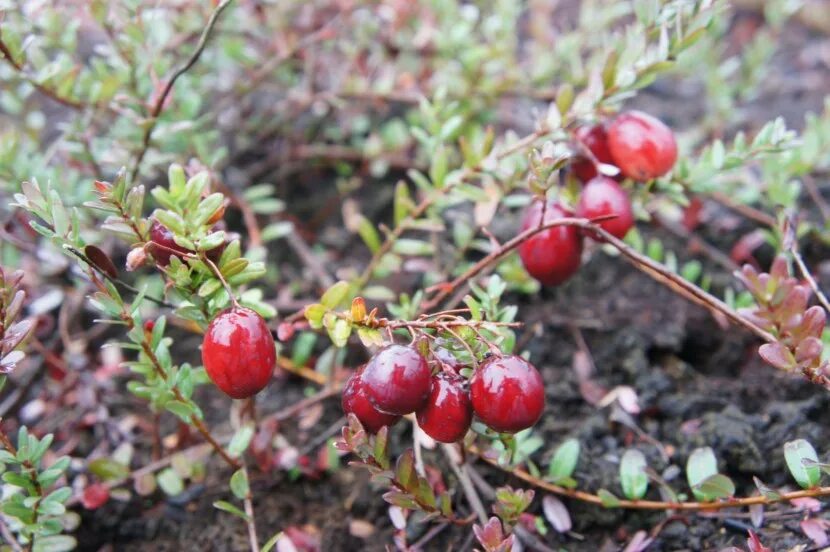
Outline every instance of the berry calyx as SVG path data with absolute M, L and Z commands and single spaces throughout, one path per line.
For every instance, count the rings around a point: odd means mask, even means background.
M 630 111 L 621 114 L 612 122 L 608 129 L 608 145 L 614 164 L 618 166 L 624 175 L 635 180 L 646 181 L 662 176 L 669 172 L 677 159 L 677 146 L 673 133 L 670 128 L 658 119 L 640 111 Z
M 597 223 L 601 228 L 617 238 L 622 239 L 634 224 L 634 220 L 631 203 L 626 193 L 618 183 L 612 179 L 604 176 L 597 176 L 588 182 L 582 190 L 576 212 L 577 216 L 590 219 L 615 214 L 615 218 L 602 221 Z
M 519 356 L 511 355 L 500 357 L 494 356 L 481 364 L 471 379 L 470 394 L 473 410 L 480 420 L 494 430 L 503 433 L 514 433 L 528 428 L 534 425 L 542 415 L 545 404 L 544 384 L 541 375 L 534 366 Z
M 451 443 L 461 440 L 466 434 L 471 424 L 472 418 L 472 406 L 468 391 L 464 388 L 465 378 L 446 372 L 442 372 L 432 378 L 430 393 L 426 403 L 416 413 L 416 418 L 419 425 L 424 432 L 436 441 L 444 443 Z
M 601 124 L 597 124 L 592 126 L 583 126 L 578 128 L 575 132 L 575 138 L 590 150 L 596 161 L 606 164 L 614 164 L 608 144 L 608 138 L 605 126 Z M 584 183 L 599 175 L 594 161 L 584 156 L 580 156 L 571 166 L 571 169 L 578 179 Z
M 394 425 L 400 418 L 400 416 L 385 414 L 376 409 L 367 396 L 365 391 L 365 387 L 361 376 L 363 368 L 361 368 L 350 377 L 343 390 L 341 402 L 344 413 L 349 414 L 354 414 L 358 419 L 366 430 L 371 433 L 377 433 L 382 427 Z
M 547 229 L 534 235 L 519 246 L 518 251 L 523 264 L 528 273 L 544 285 L 559 285 L 572 276 L 580 266 L 582 250 L 582 237 L 577 228 L 573 226 L 559 226 Z M 543 201 L 537 200 L 530 205 L 525 213 L 521 228 L 524 231 L 539 225 L 543 209 Z M 544 222 L 551 222 L 559 218 L 568 217 L 574 215 L 559 204 L 549 200 L 544 215 Z
M 411 347 L 399 345 L 391 345 L 379 350 L 367 364 L 362 376 L 368 398 L 377 409 L 387 414 L 402 415 L 414 412 L 423 405 L 429 393 L 431 374 L 427 361 L 418 351 Z
M 204 336 L 202 348 L 202 360 L 208 376 L 220 389 L 232 398 L 238 399 L 251 397 L 263 389 L 272 377 L 276 359 L 275 343 L 264 319 L 253 310 L 242 307 L 235 307 L 222 312 L 211 321 Z
M 173 232 L 157 220 L 153 219 L 150 230 L 150 245 L 149 250 L 159 265 L 164 266 L 168 265 L 172 256 L 175 256 L 183 260 L 189 251 L 175 242 Z

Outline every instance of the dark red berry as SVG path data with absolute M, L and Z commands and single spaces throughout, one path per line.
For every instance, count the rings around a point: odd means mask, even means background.
M 615 218 L 606 220 L 598 223 L 601 228 L 616 237 L 622 239 L 634 224 L 634 220 L 631 203 L 626 193 L 616 181 L 604 176 L 598 176 L 587 182 L 582 191 L 576 212 L 578 216 L 591 219 L 599 216 L 615 215 Z
M 414 412 L 423 405 L 429 393 L 431 374 L 427 361 L 417 350 L 409 346 L 391 345 L 378 351 L 367 364 L 362 376 L 368 398 L 382 412 L 395 415 L 402 415 Z
M 172 256 L 176 256 L 183 260 L 189 251 L 175 242 L 173 232 L 158 221 L 154 219 L 151 224 L 150 233 L 151 244 L 149 250 L 159 265 L 164 266 L 168 265 Z
M 573 226 L 559 226 L 547 229 L 534 235 L 518 247 L 519 254 L 524 266 L 529 274 L 545 285 L 559 285 L 572 276 L 580 266 L 582 250 L 582 237 L 577 228 Z M 537 200 L 530 205 L 524 216 L 521 229 L 523 231 L 538 226 L 542 217 L 543 203 Z M 544 222 L 551 222 L 559 218 L 570 217 L 572 213 L 553 201 L 548 201 L 544 216 Z
M 605 127 L 601 123 L 593 126 L 583 126 L 578 128 L 575 133 L 576 139 L 589 149 L 596 161 L 606 164 L 614 164 L 608 145 L 608 139 Z M 571 166 L 572 171 L 583 183 L 587 182 L 599 174 L 595 165 L 594 161 L 581 155 Z
M 677 159 L 677 146 L 672 130 L 658 119 L 640 111 L 629 111 L 619 115 L 608 128 L 608 145 L 614 162 L 625 176 L 636 180 L 645 181 L 659 177 L 669 172 Z
M 533 426 L 542 415 L 545 404 L 545 397 L 543 381 L 541 376 L 534 366 L 519 356 L 510 355 L 501 357 L 493 357 L 481 364 L 471 379 L 470 394 L 474 412 L 486 425 L 498 432 L 514 433 Z
M 376 433 L 384 426 L 393 426 L 400 418 L 400 416 L 385 414 L 376 409 L 367 397 L 364 384 L 361 377 L 362 369 L 353 374 L 347 382 L 343 390 L 341 403 L 344 413 L 349 414 L 354 414 L 358 419 L 366 430 L 371 433 Z
M 273 338 L 264 319 L 254 311 L 247 308 L 239 307 L 225 310 L 214 318 L 208 327 L 203 340 L 202 351 L 202 358 L 207 374 L 220 389 L 233 398 L 240 399 L 252 396 L 264 388 L 272 377 L 276 359 L 276 352 Z
M 432 378 L 430 393 L 426 403 L 416 413 L 417 422 L 425 433 L 437 441 L 445 443 L 451 443 L 461 440 L 466 434 L 470 426 L 472 418 L 472 407 L 468 391 L 464 388 L 465 378 L 443 371 Z

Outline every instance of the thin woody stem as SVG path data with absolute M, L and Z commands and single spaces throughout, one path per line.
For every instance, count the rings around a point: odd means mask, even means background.
M 762 504 L 763 505 L 789 501 L 800 498 L 813 498 L 830 496 L 830 487 L 815 487 L 815 488 L 779 494 L 773 497 L 769 497 L 761 495 L 757 496 L 725 499 L 717 502 L 680 502 L 618 499 L 614 504 L 615 508 L 650 510 L 708 511 L 736 507 L 745 507 Z M 523 469 L 501 466 L 497 460 L 485 456 L 482 451 L 472 444 L 467 450 L 491 465 L 541 489 L 562 496 L 601 506 L 606 504 L 600 496 L 589 492 L 567 488 L 547 482 L 535 477 Z
M 587 230 L 599 235 L 602 240 L 615 248 L 634 266 L 688 299 L 714 311 L 721 313 L 733 322 L 745 328 L 763 340 L 770 343 L 778 341 L 773 335 L 746 318 L 719 299 L 678 275 L 670 271 L 663 265 L 641 254 L 617 238 L 605 231 L 591 220 L 582 218 L 563 217 L 526 230 L 505 243 L 473 265 L 469 269 L 449 283 L 437 286 L 438 292 L 422 307 L 428 311 L 439 304 L 456 289 L 470 281 L 482 271 L 502 258 L 538 233 L 548 229 L 560 226 L 573 226 Z

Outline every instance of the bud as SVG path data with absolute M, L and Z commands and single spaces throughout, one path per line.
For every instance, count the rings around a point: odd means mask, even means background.
M 145 264 L 147 256 L 143 248 L 134 248 L 128 253 L 126 261 L 126 270 L 131 272 L 135 270 L 141 266 Z
M 365 319 L 367 314 L 365 302 L 362 297 L 356 297 L 353 301 L 351 307 L 351 316 L 353 322 L 361 322 Z

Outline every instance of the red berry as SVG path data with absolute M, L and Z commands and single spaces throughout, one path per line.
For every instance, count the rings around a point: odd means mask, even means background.
M 150 233 L 151 244 L 149 250 L 160 266 L 168 266 L 171 256 L 176 256 L 183 260 L 185 255 L 189 253 L 187 249 L 177 244 L 174 239 L 174 234 L 165 226 L 158 221 L 154 219 L 151 224 Z
M 426 359 L 411 346 L 391 345 L 378 351 L 367 364 L 362 376 L 368 398 L 377 409 L 387 414 L 402 415 L 412 413 L 423 405 L 429 393 L 431 374 Z
M 654 179 L 669 172 L 677 159 L 677 146 L 672 130 L 658 119 L 640 111 L 629 111 L 618 116 L 608 128 L 608 144 L 614 162 L 625 176 L 642 181 Z
M 474 412 L 487 426 L 499 432 L 514 433 L 533 426 L 542 415 L 545 404 L 545 395 L 542 377 L 534 366 L 519 356 L 511 355 L 502 357 L 494 356 L 482 363 L 471 379 L 470 394 Z
M 149 320 L 149 319 L 144 322 L 143 327 L 144 331 L 148 333 L 152 332 L 155 326 L 155 321 L 153 320 Z
M 208 327 L 203 340 L 202 351 L 202 360 L 209 377 L 222 391 L 233 398 L 240 399 L 252 396 L 264 388 L 272 377 L 276 359 L 275 343 L 264 319 L 251 309 L 239 307 L 225 310 L 213 319 Z
M 102 483 L 93 483 L 85 488 L 81 496 L 81 501 L 84 507 L 89 510 L 93 510 L 99 508 L 108 502 L 110 496 L 109 487 Z
M 601 228 L 618 238 L 622 239 L 634 224 L 631 203 L 626 193 L 616 181 L 604 176 L 598 176 L 587 182 L 582 191 L 576 212 L 578 216 L 591 219 L 596 217 L 612 215 L 617 217 L 597 223 Z
M 342 405 L 343 411 L 347 414 L 351 413 L 355 415 L 367 431 L 371 433 L 376 433 L 384 426 L 393 426 L 400 418 L 400 416 L 385 414 L 376 409 L 367 397 L 364 384 L 362 380 L 362 369 L 353 374 L 347 382 L 343 390 L 342 397 Z
M 545 285 L 559 285 L 572 276 L 580 267 L 582 248 L 582 237 L 577 228 L 573 226 L 559 226 L 547 229 L 534 235 L 519 246 L 519 254 L 524 266 L 529 274 Z M 524 216 L 521 230 L 524 231 L 539 225 L 543 207 L 542 202 L 537 200 L 530 205 Z M 551 222 L 559 218 L 572 216 L 572 213 L 553 201 L 548 201 L 544 217 L 544 222 Z
M 607 164 L 614 164 L 608 145 L 608 140 L 606 130 L 603 124 L 598 124 L 593 126 L 583 126 L 578 128 L 575 133 L 576 139 L 589 149 L 597 161 Z M 594 163 L 590 158 L 580 156 L 571 166 L 572 171 L 583 183 L 587 182 L 599 174 Z
M 426 403 L 416 414 L 418 423 L 425 433 L 437 441 L 445 443 L 451 443 L 461 440 L 466 434 L 470 426 L 472 417 L 472 407 L 468 391 L 464 389 L 465 379 L 447 372 L 442 372 L 433 377 L 429 396 Z

